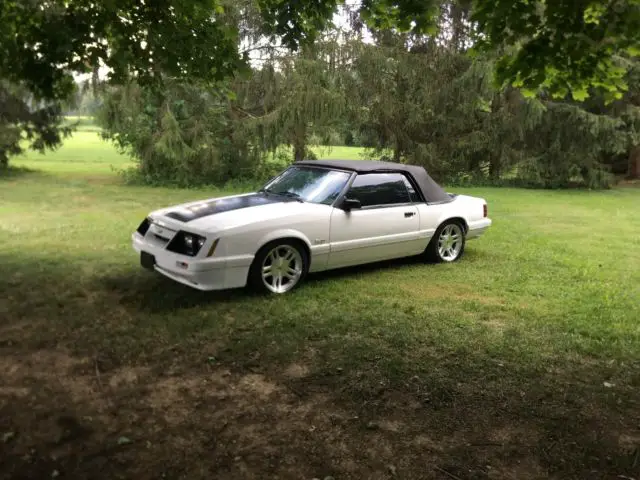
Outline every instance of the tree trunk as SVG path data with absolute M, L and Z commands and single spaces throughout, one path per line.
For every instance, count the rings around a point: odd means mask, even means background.
M 8 157 L 5 153 L 4 149 L 0 149 L 0 170 L 2 170 L 8 168 Z
M 464 36 L 463 28 L 464 30 L 463 19 L 463 12 L 461 7 L 455 3 L 450 4 L 450 13 L 452 28 L 451 44 L 454 50 L 458 52 L 463 50 L 464 39 L 463 34 Z
M 99 65 L 98 61 L 95 62 L 97 63 L 93 66 L 92 71 L 91 83 L 93 95 L 96 96 L 98 95 L 99 79 Z
M 400 163 L 401 163 L 401 157 L 402 151 L 401 142 L 396 136 L 396 139 L 394 143 L 393 156 L 393 162 Z
M 489 175 L 492 180 L 498 180 L 500 177 L 501 172 L 501 168 L 500 161 L 495 158 L 491 158 L 489 162 Z
M 306 150 L 304 142 L 298 142 L 294 143 L 294 162 L 298 162 L 304 160 L 306 155 Z
M 307 127 L 305 123 L 299 122 L 294 128 L 292 143 L 294 151 L 294 162 L 298 162 L 304 160 L 305 160 L 307 148 L 306 142 L 307 136 Z
M 640 144 L 631 149 L 629 156 L 628 173 L 628 177 L 631 179 L 636 179 L 640 178 Z

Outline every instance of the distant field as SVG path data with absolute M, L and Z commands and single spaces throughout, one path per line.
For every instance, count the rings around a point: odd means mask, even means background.
M 87 173 L 98 174 L 115 174 L 115 172 L 135 165 L 132 159 L 120 153 L 112 143 L 103 140 L 98 136 L 99 128 L 94 125 L 90 117 L 68 117 L 68 123 L 80 122 L 78 129 L 70 138 L 65 139 L 63 145 L 54 151 L 49 151 L 44 154 L 29 151 L 25 155 L 12 159 L 11 164 L 18 167 L 22 167 L 54 173 L 58 175 Z M 331 146 L 312 147 L 318 157 L 324 159 L 363 159 L 364 149 L 357 147 Z
M 22 156 L 11 160 L 11 164 L 18 167 L 22 167 L 54 173 L 59 175 L 79 173 L 106 174 L 114 173 L 113 168 L 122 169 L 134 165 L 133 161 L 127 157 L 119 153 L 113 145 L 101 139 L 96 131 L 79 131 L 74 133 L 72 137 L 65 139 L 63 145 L 54 151 L 48 151 L 43 154 L 31 151 Z
M 365 155 L 365 149 L 358 147 L 334 146 L 319 146 L 315 147 L 312 147 L 312 151 L 321 159 L 359 160 L 366 158 Z

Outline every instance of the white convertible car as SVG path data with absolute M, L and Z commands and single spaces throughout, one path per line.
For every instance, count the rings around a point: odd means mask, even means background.
M 297 286 L 308 273 L 390 259 L 418 255 L 440 262 L 454 262 L 462 256 L 466 240 L 478 237 L 491 225 L 485 199 L 446 193 L 422 167 L 385 162 L 384 161 L 304 161 L 293 164 L 257 192 L 209 199 L 165 208 L 150 213 L 132 235 L 133 247 L 139 253 L 142 266 L 156 271 L 176 281 L 201 290 L 219 290 L 249 285 L 268 292 L 285 293 Z

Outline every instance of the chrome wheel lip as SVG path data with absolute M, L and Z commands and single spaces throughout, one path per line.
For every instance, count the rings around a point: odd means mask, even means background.
M 461 252 L 464 239 L 464 235 L 461 227 L 458 224 L 452 223 L 445 226 L 438 237 L 438 254 L 441 259 L 446 262 L 453 262 L 458 258 Z
M 279 294 L 288 292 L 296 286 L 302 276 L 303 268 L 303 261 L 301 253 L 294 247 L 290 245 L 279 245 L 274 247 L 268 252 L 263 261 L 261 267 L 261 277 L 263 285 L 271 292 Z

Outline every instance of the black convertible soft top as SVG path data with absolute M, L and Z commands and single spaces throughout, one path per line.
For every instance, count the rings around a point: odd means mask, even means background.
M 299 165 L 314 166 L 353 171 L 358 173 L 391 172 L 400 172 L 409 175 L 413 180 L 414 185 L 419 188 L 425 200 L 430 203 L 443 203 L 453 201 L 453 197 L 448 194 L 432 179 L 424 168 L 420 166 L 403 164 L 390 162 L 359 160 L 304 160 L 292 164 L 295 166 Z

